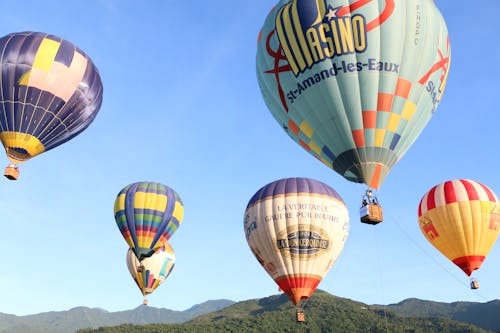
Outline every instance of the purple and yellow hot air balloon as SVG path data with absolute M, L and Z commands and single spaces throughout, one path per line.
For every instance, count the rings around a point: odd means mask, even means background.
M 176 257 L 173 248 L 166 242 L 161 248 L 157 250 L 149 257 L 139 261 L 134 252 L 130 248 L 127 252 L 127 266 L 130 273 L 144 297 L 143 305 L 147 305 L 147 295 L 151 294 L 160 284 L 162 284 L 171 272 L 174 266 Z
M 280 125 L 293 140 L 315 157 L 349 181 L 366 184 L 368 188 L 378 189 L 391 169 L 402 157 L 417 138 L 435 111 L 443 94 L 450 65 L 450 46 L 446 25 L 433 0 L 281 0 L 270 12 L 259 35 L 256 62 L 258 82 L 266 105 Z
M 255 193 L 248 203 L 244 216 L 244 229 L 249 247 L 262 266 L 297 308 L 297 321 L 303 321 L 303 315 L 300 304 L 302 300 L 308 299 L 341 253 L 349 231 L 349 222 L 348 211 L 342 199 L 335 190 L 325 184 L 315 180 L 306 178 L 288 178 L 273 182 L 265 186 Z
M 418 219 L 420 228 L 425 237 L 432 245 L 469 276 L 476 270 L 480 268 L 487 255 L 497 239 L 500 231 L 500 201 L 493 191 L 485 185 L 472 180 L 460 179 L 446 181 L 431 188 L 421 199 L 418 209 Z M 473 282 L 471 286 L 475 289 L 479 286 Z
M 11 162 L 4 174 L 9 179 L 17 179 L 19 172 L 17 164 L 58 146 L 73 138 L 87 128 L 97 115 L 102 102 L 103 86 L 97 69 L 90 58 L 75 45 L 59 37 L 41 32 L 21 32 L 9 34 L 0 39 L 0 63 L 1 69 L 0 92 L 0 139 Z
M 167 242 L 180 225 L 182 221 L 184 213 L 184 209 L 183 204 L 179 196 L 174 190 L 167 186 L 159 183 L 151 182 L 137 182 L 127 186 L 120 191 L 115 201 L 114 208 L 114 214 L 117 225 L 125 240 L 140 261 L 150 256 Z

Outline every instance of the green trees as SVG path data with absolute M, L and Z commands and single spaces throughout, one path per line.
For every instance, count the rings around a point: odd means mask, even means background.
M 259 300 L 252 300 L 240 302 L 216 312 L 205 315 L 183 324 L 157 324 L 140 326 L 130 325 L 123 325 L 106 328 L 80 330 L 76 333 L 197 333 L 201 332 L 212 333 L 305 333 L 451 333 L 482 333 L 489 332 L 478 327 L 444 318 L 428 318 L 402 317 L 379 307 L 371 307 L 365 304 L 333 296 L 318 289 L 304 307 L 306 321 L 302 323 L 295 322 L 295 310 L 289 303 L 285 295 L 267 297 Z

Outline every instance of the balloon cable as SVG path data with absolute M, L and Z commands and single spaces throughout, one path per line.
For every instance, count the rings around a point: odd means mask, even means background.
M 376 250 L 375 251 L 377 254 L 377 263 L 379 268 L 379 287 L 381 291 L 382 297 L 383 310 L 385 319 L 385 326 L 386 332 L 389 332 L 388 325 L 387 311 L 385 303 L 385 297 L 384 280 L 383 271 L 382 267 L 386 267 L 382 265 L 381 255 L 379 249 L 381 249 L 378 235 L 379 231 L 379 229 L 375 227 L 376 228 L 372 228 L 373 230 Z
M 436 264 L 440 267 L 448 274 L 452 277 L 460 284 L 470 289 L 469 285 L 464 282 L 463 279 L 459 278 L 452 272 L 448 268 L 443 265 L 430 254 L 403 228 L 396 218 L 384 212 L 384 217 L 389 217 L 389 219 L 392 223 L 394 221 L 398 228 L 421 252 Z M 479 297 L 485 301 L 488 300 L 476 290 L 474 291 L 471 290 L 475 296 Z

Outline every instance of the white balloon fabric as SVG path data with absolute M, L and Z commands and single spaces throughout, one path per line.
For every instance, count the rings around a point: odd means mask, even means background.
M 139 261 L 134 252 L 130 249 L 128 249 L 127 256 L 127 265 L 129 272 L 144 296 L 153 292 L 166 278 L 172 270 L 175 262 L 175 254 L 171 246 L 167 243 L 151 255 L 151 256 Z
M 282 291 L 286 293 L 293 304 L 298 305 L 301 299 L 309 298 L 325 275 L 333 265 L 343 248 L 349 231 L 349 220 L 348 211 L 342 199 L 335 190 L 318 181 L 305 178 L 289 178 L 279 180 L 269 184 L 260 189 L 248 203 L 244 217 L 244 228 L 248 245 L 259 262 L 279 286 Z

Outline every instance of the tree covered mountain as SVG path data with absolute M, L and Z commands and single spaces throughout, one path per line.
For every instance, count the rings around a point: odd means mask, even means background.
M 500 332 L 500 300 L 494 300 L 486 303 L 470 302 L 460 302 L 446 303 L 421 300 L 413 298 L 402 301 L 402 302 L 386 306 L 385 308 L 401 316 L 412 317 L 445 317 L 457 321 L 469 323 L 496 332 Z M 383 309 L 383 306 L 378 307 Z
M 304 308 L 307 322 L 295 323 L 295 310 L 285 295 L 279 295 L 235 303 L 228 300 L 209 301 L 192 307 L 184 311 L 176 311 L 145 306 L 141 306 L 132 310 L 112 312 L 84 307 L 78 307 L 67 311 L 49 312 L 25 316 L 18 316 L 0 313 L 0 333 L 88 333 L 133 333 L 192 332 L 235 332 L 239 333 L 252 332 L 333 332 L 397 332 L 411 333 L 456 332 L 500 332 L 500 300 L 483 303 L 466 302 L 444 303 L 411 299 L 385 306 L 379 305 L 370 305 L 334 296 L 318 289 L 311 299 L 306 302 Z
M 334 296 L 322 291 L 318 290 L 305 304 L 306 321 L 302 323 L 295 322 L 295 310 L 290 304 L 287 297 L 283 295 L 245 301 L 234 304 L 221 310 L 204 315 L 182 324 L 155 324 L 139 326 L 133 325 L 123 325 L 112 327 L 102 327 L 98 329 L 83 329 L 77 333 L 125 333 L 202 332 L 227 332 L 231 333 L 260 332 L 272 333 L 301 332 L 363 333 L 367 332 L 416 333 L 463 333 L 467 332 L 474 333 L 491 332 L 473 325 L 456 321 L 446 318 L 423 318 L 399 316 L 393 312 L 377 306 L 373 307 L 362 303 Z

